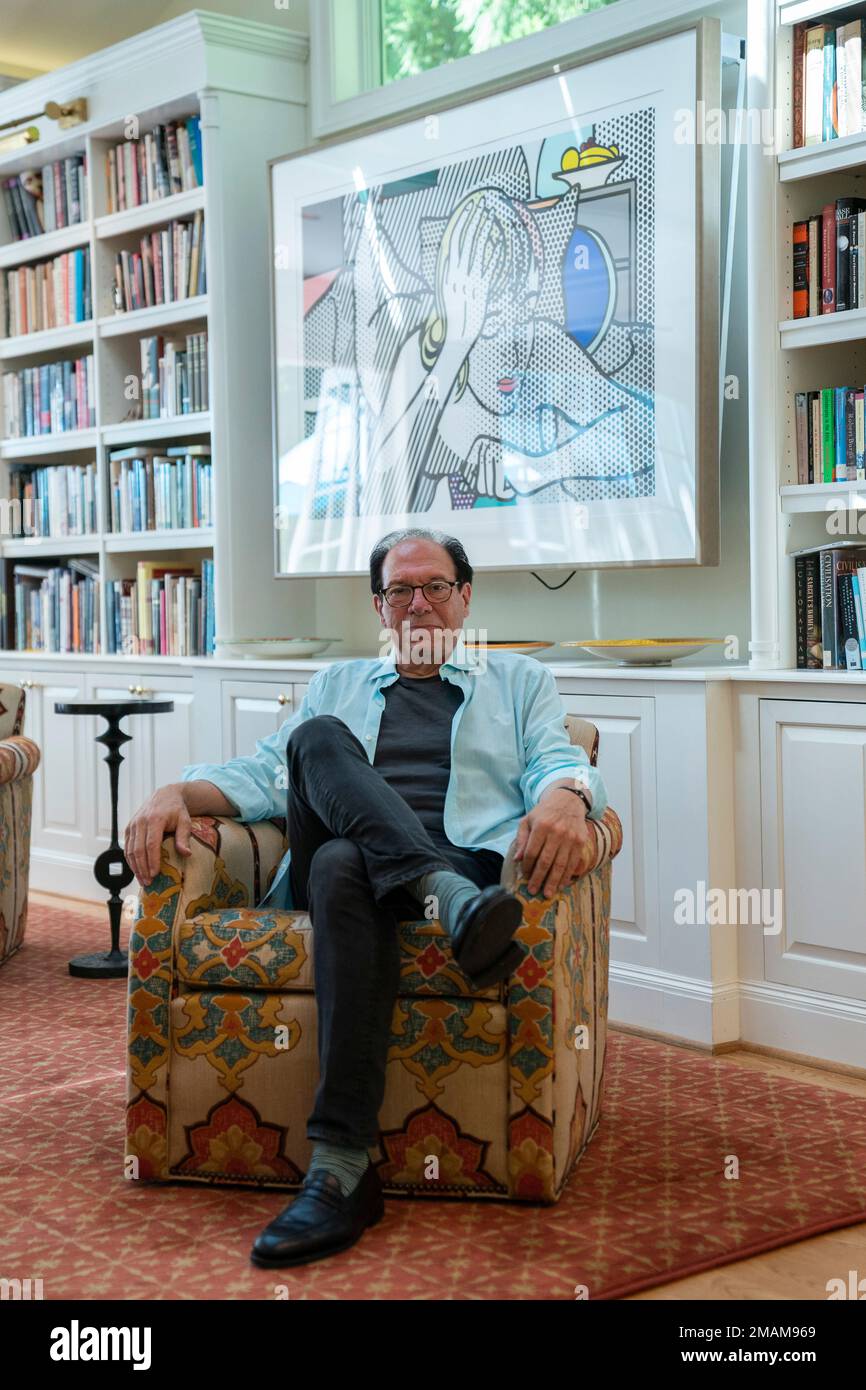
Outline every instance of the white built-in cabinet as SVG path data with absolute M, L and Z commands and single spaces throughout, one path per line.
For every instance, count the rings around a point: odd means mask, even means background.
M 551 664 L 566 711 L 592 721 L 600 730 L 599 766 L 611 805 L 623 821 L 624 841 L 612 872 L 610 1017 L 618 1023 L 711 1047 L 743 1041 L 781 1051 L 866 1067 L 866 700 L 858 700 L 849 674 L 752 671 L 748 668 L 640 670 Z M 103 896 L 92 875 L 93 858 L 109 843 L 110 808 L 104 750 L 94 742 L 98 721 L 54 714 L 54 701 L 97 698 L 172 699 L 172 713 L 131 717 L 120 778 L 120 828 L 154 788 L 179 779 L 184 765 L 248 755 L 299 708 L 314 670 L 328 660 L 282 664 L 194 660 L 166 662 L 41 659 L 34 656 L 0 663 L 0 679 L 28 688 L 25 732 L 39 743 L 43 760 L 36 775 L 31 866 L 32 886 L 100 901 Z M 715 889 L 730 895 L 741 889 L 781 895 L 780 931 L 765 931 L 762 922 L 680 922 L 676 908 L 684 889 L 699 898 Z
M 763 935 L 764 979 L 770 982 L 866 1002 L 866 737 L 866 705 L 849 701 L 760 699 L 760 717 L 763 886 L 778 893 L 780 932 Z

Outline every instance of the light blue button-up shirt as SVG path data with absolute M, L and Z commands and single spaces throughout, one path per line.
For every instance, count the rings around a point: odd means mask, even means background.
M 563 779 L 575 780 L 591 802 L 590 817 L 600 819 L 608 803 L 603 780 L 582 747 L 571 744 L 564 724 L 565 712 L 551 672 L 532 657 L 510 652 L 490 651 L 479 657 L 460 638 L 438 674 L 461 688 L 465 695 L 452 720 L 450 776 L 444 808 L 444 829 L 452 844 L 473 849 L 486 848 L 505 855 L 527 810 L 535 806 L 548 786 Z M 394 653 L 379 659 L 342 660 L 314 674 L 300 707 L 275 733 L 257 741 L 255 753 L 218 764 L 192 764 L 182 768 L 181 781 L 210 780 L 238 809 L 237 820 L 245 822 L 286 815 L 287 779 L 286 744 L 293 730 L 306 718 L 327 714 L 338 716 L 358 738 L 373 763 L 385 698 L 382 690 L 398 678 Z M 261 906 L 290 909 L 289 850 L 283 858 Z M 423 744 L 423 729 L 418 730 L 419 744 Z

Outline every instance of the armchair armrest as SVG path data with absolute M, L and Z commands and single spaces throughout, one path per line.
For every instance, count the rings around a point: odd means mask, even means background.
M 40 749 L 34 741 L 24 735 L 12 735 L 0 741 L 0 785 L 20 781 L 33 774 L 41 760 Z
M 623 834 L 620 820 L 617 814 L 611 807 L 607 807 L 600 820 L 586 819 L 589 834 L 584 844 L 582 856 L 574 879 L 580 879 L 617 855 L 622 847 Z M 501 884 L 513 891 L 516 886 L 526 883 L 526 876 L 514 858 L 516 838 L 509 848 L 503 863 Z
M 139 915 L 158 916 L 167 924 L 173 922 L 179 913 L 184 917 L 225 907 L 252 907 L 261 899 L 287 846 L 283 819 L 243 823 L 231 818 L 216 816 L 193 816 L 189 855 L 181 855 L 177 848 L 174 832 L 167 832 L 163 838 L 159 870 L 151 883 L 140 889 Z

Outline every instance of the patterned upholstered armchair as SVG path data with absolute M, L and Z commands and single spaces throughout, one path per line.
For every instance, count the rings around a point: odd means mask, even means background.
M 0 685 L 0 966 L 22 945 L 26 927 L 29 878 L 29 866 L 33 787 L 32 778 L 40 760 L 39 747 L 22 733 L 27 691 L 15 685 Z
M 163 841 L 160 871 L 139 897 L 130 939 L 127 1157 L 136 1160 L 138 1178 L 298 1188 L 313 1150 L 304 1130 L 318 1083 L 317 1024 L 313 966 L 314 933 L 305 913 L 254 908 L 265 894 L 287 845 L 284 820 L 241 823 L 215 816 L 193 820 L 192 854 L 181 858 L 170 834 Z M 524 923 L 516 934 L 526 953 L 515 975 L 491 988 L 475 989 L 452 960 L 448 936 L 437 920 L 401 923 L 402 980 L 393 1016 L 378 1162 L 385 1194 L 444 1195 L 553 1203 L 598 1124 L 603 1092 L 607 1016 L 611 861 L 621 848 L 622 830 L 611 808 L 593 822 L 580 877 L 552 899 L 530 895 L 524 878 L 516 876 L 511 851 L 503 864 L 503 878 L 525 901 Z M 585 721 L 568 718 L 569 735 L 596 761 L 599 732 Z

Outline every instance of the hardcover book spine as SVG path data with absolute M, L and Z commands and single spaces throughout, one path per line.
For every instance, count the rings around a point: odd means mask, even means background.
M 795 396 L 795 424 L 797 467 L 797 480 L 799 485 L 806 484 L 808 477 L 807 408 L 807 398 L 805 392 L 797 392 Z
M 827 313 L 835 311 L 836 291 L 836 239 L 835 206 L 827 203 L 822 212 L 822 312 Z
M 797 669 L 806 669 L 807 657 L 805 594 L 805 587 L 806 557 L 798 556 L 795 560 L 796 662 Z
M 809 312 L 809 297 L 808 274 L 809 245 L 808 222 L 798 221 L 793 224 L 793 318 L 807 317 Z
M 792 115 L 793 147 L 801 147 L 804 142 L 805 57 L 805 38 L 806 24 L 799 23 L 794 26 L 793 43 L 793 96 Z
M 821 624 L 823 664 L 824 669 L 833 669 L 836 647 L 836 611 L 833 554 L 825 550 L 819 555 L 820 571 Z

